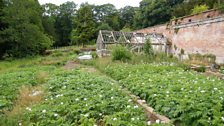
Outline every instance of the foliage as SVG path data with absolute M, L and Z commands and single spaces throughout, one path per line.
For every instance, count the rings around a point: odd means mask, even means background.
M 133 30 L 129 28 L 131 27 L 126 26 L 124 27 L 122 27 L 124 28 L 120 30 L 123 32 L 131 32 Z
M 99 32 L 101 30 L 105 30 L 112 31 L 113 29 L 106 23 L 102 23 L 102 24 L 98 26 L 96 31 Z
M 98 58 L 98 56 L 96 52 L 91 52 L 91 54 L 94 59 Z
M 216 56 L 212 54 L 206 54 L 202 55 L 197 53 L 198 54 L 190 54 L 189 57 L 190 60 L 200 61 L 206 63 L 214 63 L 216 60 Z
M 102 22 L 103 23 L 107 24 L 114 30 L 120 30 L 120 15 L 118 11 L 113 4 L 105 4 L 101 5 L 93 6 L 93 10 L 95 22 L 97 22 L 100 26 Z
M 19 89 L 22 85 L 31 86 L 37 85 L 39 81 L 38 78 L 36 78 L 38 71 L 44 71 L 48 72 L 54 70 L 54 67 L 48 66 L 49 67 L 31 66 L 25 66 L 20 65 L 18 69 L 5 72 L 1 73 L 0 76 L 0 91 L 1 89 L 0 96 L 0 117 L 4 115 L 3 114 L 4 111 L 12 109 L 13 103 L 17 96 Z
M 126 6 L 124 7 L 120 9 L 119 8 L 120 16 L 120 26 L 123 30 L 126 26 L 126 28 L 129 27 L 131 28 L 129 29 L 131 29 L 134 23 L 134 17 L 136 12 L 136 8 L 130 6 Z
M 96 75 L 81 72 L 78 70 L 74 70 L 66 72 L 64 71 L 59 71 L 55 72 L 53 77 L 49 79 L 46 86 L 48 94 L 45 98 L 44 102 L 36 105 L 27 110 L 22 123 L 30 122 L 34 125 L 78 125 L 89 126 L 105 124 L 106 125 L 115 125 L 119 126 L 126 125 L 137 125 L 146 126 L 145 117 L 143 110 L 139 107 L 133 104 L 128 96 L 121 91 L 121 87 L 117 85 L 108 78 L 100 77 Z
M 3 0 L 0 0 L 0 39 L 1 37 L 0 42 L 0 60 L 2 58 L 5 53 L 8 49 L 7 43 L 3 41 L 2 36 L 2 31 L 9 26 L 5 23 L 4 22 L 3 16 L 4 17 L 5 16 L 3 12 L 4 7 L 5 9 L 5 4 Z
M 195 71 L 200 72 L 205 72 L 206 71 L 206 67 L 205 66 L 201 66 L 197 68 L 196 67 Z
M 204 11 L 208 10 L 209 7 L 208 6 L 204 4 L 205 5 L 196 5 L 192 10 L 191 14 L 195 14 L 200 13 Z
M 184 49 L 181 48 L 180 54 L 184 55 L 183 54 L 185 53 Z
M 119 45 L 115 47 L 112 51 L 112 59 L 113 61 L 117 60 L 124 61 L 124 62 L 130 60 L 131 58 L 131 53 L 124 47 Z
M 180 63 L 176 65 L 181 68 L 185 71 L 190 71 L 191 70 L 191 66 L 185 63 Z
M 45 33 L 52 37 L 52 38 L 54 41 L 58 41 L 57 38 L 55 23 L 56 22 L 56 18 L 58 14 L 57 12 L 59 7 L 56 5 L 49 3 L 42 5 L 43 14 L 42 18 L 43 26 Z
M 151 44 L 151 40 L 150 39 L 146 40 L 146 42 L 144 44 L 144 48 L 143 46 L 144 50 L 144 53 L 150 57 L 148 58 L 152 58 L 154 56 L 154 52 Z
M 76 11 L 76 7 L 77 5 L 73 2 L 67 2 L 65 3 L 64 3 L 58 8 L 59 14 L 57 15 L 55 23 L 56 33 L 57 34 L 55 46 L 66 46 L 70 45 L 71 41 L 70 35 L 72 31 L 74 26 L 73 23 L 73 19 Z
M 220 70 L 223 75 L 224 73 L 224 67 L 220 67 L 222 68 Z
M 43 33 L 43 30 L 41 18 L 41 12 L 39 3 L 35 0 L 25 1 L 27 0 L 12 0 L 12 2 L 8 3 L 7 7 L 3 8 L 4 15 L 2 18 L 4 19 L 4 23 L 8 25 L 9 26 L 1 31 L 0 32 L 0 37 L 2 42 L 1 42 L 6 50 L 5 52 L 10 56 L 15 57 L 23 57 L 29 55 L 33 55 L 40 54 L 52 45 L 52 41 L 50 40 L 48 36 Z
M 1 25 L 0 34 L 0 58 L 13 56 L 16 57 L 23 57 L 27 55 L 32 55 L 41 54 L 44 50 L 52 45 L 57 47 L 62 46 L 85 44 L 94 43 L 97 38 L 98 32 L 101 29 L 105 30 L 130 31 L 167 22 L 173 17 L 178 17 L 191 14 L 192 11 L 195 5 L 199 5 L 196 9 L 206 5 L 208 9 L 217 8 L 222 8 L 224 1 L 216 0 L 165 0 L 142 0 L 139 7 L 134 7 L 128 6 L 118 9 L 112 4 L 95 5 L 85 4 L 85 2 L 77 12 L 77 5 L 73 2 L 68 2 L 64 3 L 59 6 L 50 3 L 42 5 L 42 11 L 37 0 L 31 0 L 27 1 L 23 0 L 18 1 L 14 0 L 10 1 L 0 0 L 0 27 Z M 176 34 L 179 29 L 175 29 Z M 32 32 L 28 34 L 31 30 Z
M 207 9 L 217 8 L 217 6 L 223 5 L 224 1 L 220 0 L 189 0 L 187 1 L 181 2 L 180 4 L 176 5 L 176 6 L 173 11 L 172 13 L 174 13 L 171 15 L 178 17 L 179 17 L 191 14 L 193 9 L 194 9 L 195 5 L 200 7 L 200 5 L 205 5 L 209 8 Z
M 95 28 L 95 23 L 93 18 L 92 7 L 87 3 L 83 4 L 82 4 L 77 12 L 77 16 L 75 20 L 74 21 L 75 26 L 71 34 L 72 44 L 82 44 L 83 46 L 92 40 L 96 29 Z
M 170 20 L 172 16 L 172 9 L 178 4 L 183 2 L 183 0 L 165 0 L 167 1 L 161 0 L 142 0 L 140 3 L 139 11 L 140 11 L 136 16 L 135 20 L 138 20 L 135 22 L 140 22 L 135 26 L 138 27 L 143 28 L 151 26 L 158 24 L 161 24 L 166 22 Z
M 107 66 L 104 70 L 110 76 L 119 81 L 121 85 L 129 89 L 131 92 L 145 100 L 152 108 L 155 108 L 155 111 L 159 113 L 167 116 L 175 122 L 176 122 L 180 125 L 224 125 L 223 118 L 224 111 L 223 108 L 224 104 L 223 92 L 224 88 L 223 85 L 223 81 L 216 78 L 210 77 L 206 77 L 191 71 L 186 71 L 173 65 L 174 64 L 162 65 L 157 63 L 155 64 L 143 64 L 139 65 L 117 64 Z

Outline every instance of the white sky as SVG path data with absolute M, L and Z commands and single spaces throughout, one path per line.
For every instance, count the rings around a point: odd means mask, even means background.
M 80 5 L 80 4 L 84 2 L 88 2 L 90 4 L 100 5 L 104 4 L 109 3 L 113 4 L 118 9 L 125 6 L 129 5 L 134 7 L 138 7 L 141 0 L 37 0 L 41 3 L 39 4 L 52 3 L 58 5 L 59 5 L 67 1 L 74 1 L 75 3 Z

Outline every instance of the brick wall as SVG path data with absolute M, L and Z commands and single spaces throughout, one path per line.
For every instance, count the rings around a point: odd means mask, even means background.
M 191 54 L 199 53 L 202 54 L 212 54 L 216 56 L 216 62 L 222 64 L 224 64 L 224 15 L 222 15 L 216 10 L 211 10 L 206 12 L 199 14 L 178 18 L 178 20 L 182 20 L 182 23 L 176 25 L 175 26 L 174 21 L 171 21 L 170 25 L 165 24 L 147 28 L 138 30 L 137 32 L 150 33 L 161 33 L 166 37 L 172 42 L 172 50 L 171 52 L 177 56 L 180 54 L 182 48 L 183 49 L 186 55 Z M 191 18 L 191 22 L 187 21 Z M 208 15 L 210 15 L 209 17 L 208 19 Z

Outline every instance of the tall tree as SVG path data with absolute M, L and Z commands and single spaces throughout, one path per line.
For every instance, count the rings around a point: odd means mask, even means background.
M 97 22 L 99 26 L 103 24 L 107 24 L 114 30 L 119 30 L 120 28 L 120 16 L 118 11 L 113 4 L 104 4 L 102 5 L 94 6 L 93 8 L 94 18 L 96 22 Z
M 92 6 L 87 3 L 83 3 L 85 4 L 81 4 L 81 5 L 78 11 L 77 10 L 77 15 L 75 19 L 74 20 L 74 24 L 75 26 L 71 34 L 72 44 L 82 44 L 83 46 L 92 40 L 94 36 L 95 30 L 95 24 L 93 15 Z
M 142 20 L 142 27 L 146 27 L 159 24 L 164 23 L 170 20 L 171 16 L 172 9 L 178 4 L 182 2 L 184 0 L 144 0 L 140 2 L 140 20 Z
M 55 26 L 56 20 L 57 17 L 59 12 L 58 11 L 58 6 L 54 4 L 48 3 L 43 5 L 42 4 L 43 13 L 42 20 L 45 33 L 49 35 L 53 40 L 54 41 L 56 41 L 57 37 L 56 30 Z
M 7 48 L 7 43 L 3 41 L 3 40 L 2 36 L 3 37 L 2 33 L 4 32 L 2 32 L 7 26 L 6 22 L 5 24 L 3 20 L 4 16 L 3 10 L 5 6 L 5 4 L 3 0 L 0 0 L 0 58 L 4 55 L 8 47 Z
M 8 55 L 16 57 L 21 57 L 29 55 L 33 55 L 42 53 L 44 50 L 51 46 L 51 42 L 49 38 L 43 33 L 43 28 L 41 18 L 41 8 L 37 0 L 11 0 L 3 10 L 4 14 L 4 21 L 8 26 L 8 27 L 2 30 L 0 34 L 1 35 L 0 37 L 3 42 L 3 43 L 7 43 L 7 50 Z
M 73 2 L 67 2 L 61 5 L 60 6 L 58 12 L 59 13 L 56 19 L 55 25 L 56 31 L 57 36 L 55 46 L 65 46 L 69 45 L 70 41 L 71 43 L 70 36 L 72 29 L 73 25 L 72 22 L 74 18 L 75 12 L 76 14 L 76 9 L 77 5 Z
M 134 16 L 136 12 L 136 9 L 133 7 L 129 6 L 125 6 L 125 7 L 120 9 L 119 12 L 120 10 L 120 24 L 121 28 L 125 28 L 123 27 L 128 28 L 132 28 L 132 27 L 134 23 Z
M 192 13 L 192 9 L 196 6 L 204 5 L 208 6 L 208 9 L 211 9 L 221 7 L 219 6 L 224 5 L 224 1 L 222 0 L 184 0 L 184 1 L 180 3 L 175 7 L 173 12 L 172 13 L 173 16 L 178 17 L 179 17 L 191 14 Z

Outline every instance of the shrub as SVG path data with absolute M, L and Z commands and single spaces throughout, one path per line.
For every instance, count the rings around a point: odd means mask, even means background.
M 195 14 L 200 13 L 204 11 L 208 10 L 209 7 L 208 6 L 204 4 L 205 5 L 197 5 L 193 8 L 195 9 L 192 9 L 192 13 L 190 14 Z
M 98 58 L 98 56 L 96 52 L 91 52 L 91 54 L 94 59 Z
M 125 47 L 118 45 L 120 46 L 115 47 L 112 51 L 112 60 L 115 61 L 115 60 L 126 61 L 131 59 L 131 54 Z
M 205 72 L 206 70 L 205 66 L 201 66 L 197 68 L 196 67 L 195 71 L 200 72 Z
M 53 58 L 54 57 L 58 57 L 63 56 L 63 53 L 57 50 L 56 51 L 52 53 Z
M 221 67 L 221 73 L 224 74 L 224 67 Z
M 149 39 L 147 40 L 146 41 L 143 48 L 144 49 L 144 53 L 150 57 L 153 57 L 154 56 L 154 52 L 151 44 L 151 40 Z
M 81 53 L 81 50 L 79 49 L 74 49 L 73 52 L 78 55 L 79 54 Z
M 191 66 L 187 64 L 181 63 L 177 64 L 178 67 L 180 67 L 185 71 L 190 71 L 191 70 Z

